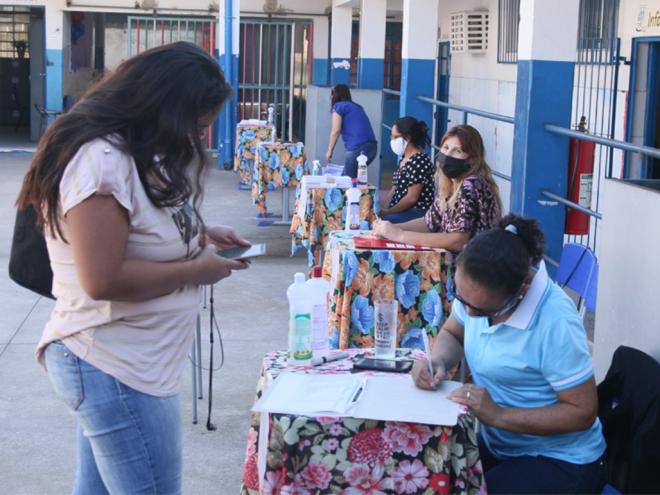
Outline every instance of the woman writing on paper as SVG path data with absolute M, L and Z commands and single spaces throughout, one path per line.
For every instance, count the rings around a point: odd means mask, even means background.
M 412 379 L 423 389 L 435 389 L 445 377 L 445 373 L 465 357 L 474 381 L 450 393 L 449 398 L 467 406 L 480 421 L 480 452 L 489 493 L 600 493 L 606 480 L 605 445 L 601 425 L 597 417 L 598 404 L 593 370 L 584 327 L 573 302 L 548 276 L 543 260 L 544 237 L 535 221 L 508 214 L 497 227 L 480 234 L 469 242 L 458 258 L 455 277 L 456 293 L 451 315 L 439 333 L 431 353 L 432 374 L 426 359 L 415 362 Z
M 345 161 L 342 175 L 356 178 L 358 165 L 357 158 L 362 152 L 367 158 L 367 165 L 373 161 L 377 153 L 377 141 L 367 115 L 362 106 L 353 102 L 349 87 L 344 84 L 336 84 L 331 91 L 332 117 L 332 129 L 330 134 L 328 147 L 325 157 L 327 162 L 331 161 L 337 141 L 341 135 L 345 149 Z
M 468 241 L 478 233 L 495 225 L 501 216 L 501 204 L 498 188 L 493 178 L 491 170 L 485 160 L 485 152 L 483 142 L 479 133 L 474 127 L 467 125 L 460 125 L 452 128 L 441 139 L 441 151 L 438 157 L 437 188 L 435 200 L 423 218 L 413 220 L 397 225 L 387 221 L 377 221 L 374 227 L 374 234 L 380 237 L 398 242 L 441 248 L 458 253 Z
M 393 186 L 382 201 L 386 207 L 381 209 L 379 215 L 383 220 L 394 224 L 398 224 L 423 217 L 428 209 L 432 205 L 434 197 L 434 181 L 435 167 L 431 159 L 424 151 L 425 147 L 430 144 L 427 124 L 412 117 L 402 117 L 395 122 L 392 127 L 390 145 L 393 152 L 400 158 L 399 167 L 394 173 L 392 179 Z
M 146 51 L 126 61 L 91 90 L 68 113 L 58 118 L 42 137 L 18 199 L 19 207 L 34 205 L 44 229 L 53 272 L 53 293 L 58 299 L 37 347 L 38 360 L 46 366 L 52 386 L 74 416 L 77 424 L 77 468 L 73 490 L 74 494 L 127 493 L 181 493 L 182 458 L 179 380 L 187 361 L 200 304 L 200 286 L 215 283 L 248 264 L 217 256 L 218 248 L 249 244 L 228 227 L 205 227 L 198 213 L 201 200 L 203 173 L 207 164 L 203 136 L 231 92 L 215 59 L 195 44 L 179 42 Z

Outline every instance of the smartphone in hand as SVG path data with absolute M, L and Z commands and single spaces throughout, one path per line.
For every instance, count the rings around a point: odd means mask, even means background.
M 256 257 L 266 255 L 266 248 L 265 244 L 255 244 L 248 247 L 239 247 L 220 250 L 216 253 L 220 256 L 229 259 L 242 261 Z

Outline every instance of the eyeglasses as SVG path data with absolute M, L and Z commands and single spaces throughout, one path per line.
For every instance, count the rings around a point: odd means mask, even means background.
M 510 311 L 518 305 L 525 295 L 522 292 L 522 285 L 517 293 L 510 299 L 499 309 L 495 311 L 486 311 L 474 306 L 466 301 L 459 295 L 457 289 L 454 296 L 454 297 L 465 306 L 470 308 L 477 313 L 475 316 L 483 317 L 487 317 L 492 319 L 500 317 Z

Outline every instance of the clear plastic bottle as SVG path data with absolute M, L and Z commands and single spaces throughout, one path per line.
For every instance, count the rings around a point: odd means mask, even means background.
M 268 107 L 267 119 L 267 123 L 272 125 L 273 123 L 274 125 L 274 105 L 272 104 L 271 103 Z
M 352 179 L 352 187 L 346 190 L 346 210 L 345 231 L 356 231 L 360 229 L 360 205 L 361 191 L 357 186 L 357 179 Z
M 362 151 L 357 158 L 358 165 L 357 174 L 357 178 L 358 184 L 364 186 L 368 185 L 368 177 L 367 166 L 368 158 Z
M 290 316 L 289 321 L 288 349 L 289 353 L 289 362 L 294 365 L 299 366 L 311 366 L 312 354 L 311 306 L 307 288 L 305 282 L 305 273 L 298 272 L 294 276 L 294 283 L 290 285 L 287 291 L 287 296 L 289 303 Z
M 321 164 L 319 160 L 313 160 L 312 163 L 312 175 L 317 176 L 323 175 L 322 174 L 322 169 Z
M 313 356 L 318 357 L 327 354 L 329 349 L 328 320 L 328 297 L 330 290 L 330 285 L 322 276 L 322 269 L 319 265 L 312 269 L 312 277 L 305 284 L 308 296 L 311 302 L 311 318 L 312 346 Z

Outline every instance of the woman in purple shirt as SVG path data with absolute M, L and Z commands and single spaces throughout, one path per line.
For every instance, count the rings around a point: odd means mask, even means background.
M 501 216 L 501 203 L 498 189 L 489 166 L 486 162 L 483 142 L 479 133 L 474 127 L 467 125 L 459 125 L 452 128 L 443 136 L 438 157 L 437 190 L 435 199 L 425 216 L 396 226 L 386 221 L 377 221 L 374 227 L 374 232 L 377 236 L 399 242 L 445 249 L 455 253 L 460 252 L 465 244 L 475 235 L 496 225 Z
M 340 135 L 344 141 L 345 151 L 345 158 L 343 174 L 355 178 L 357 174 L 357 158 L 362 152 L 367 158 L 367 165 L 373 161 L 377 152 L 377 142 L 371 125 L 363 107 L 353 102 L 351 96 L 350 89 L 345 84 L 336 84 L 331 91 L 332 103 L 332 129 L 329 140 L 328 148 L 325 157 L 327 162 L 331 161 L 335 146 Z

